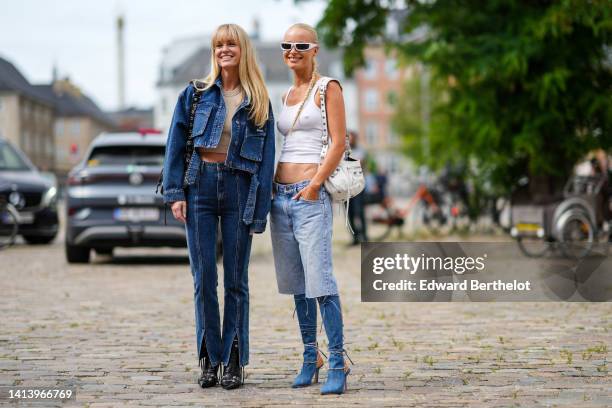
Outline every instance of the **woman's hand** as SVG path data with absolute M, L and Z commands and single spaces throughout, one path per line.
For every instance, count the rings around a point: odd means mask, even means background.
M 186 223 L 186 214 L 187 208 L 186 201 L 177 201 L 173 203 L 172 202 L 171 208 L 174 218 L 182 222 L 182 223 Z
M 315 201 L 319 199 L 319 191 L 321 186 L 313 183 L 310 183 L 291 198 L 297 200 L 301 198 L 308 201 Z

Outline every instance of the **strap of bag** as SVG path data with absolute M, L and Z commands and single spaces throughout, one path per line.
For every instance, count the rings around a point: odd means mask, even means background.
M 193 126 L 196 108 L 204 89 L 197 86 L 200 82 L 195 80 L 191 82 L 195 89 L 191 104 L 186 145 L 184 156 L 184 163 L 185 173 L 187 170 L 188 164 L 193 152 Z M 158 189 L 163 196 L 163 169 L 162 169 L 159 177 L 155 192 L 157 195 Z M 164 225 L 167 225 L 167 220 L 166 216 L 167 208 L 167 203 L 164 203 Z
M 198 85 L 202 84 L 201 82 L 195 80 L 191 81 L 195 89 L 190 109 L 190 115 L 189 119 L 186 146 L 183 159 L 186 172 L 188 164 L 193 152 L 193 137 L 192 132 L 193 128 L 193 124 L 195 116 L 195 111 L 200 98 L 204 88 L 198 88 L 197 84 Z M 160 173 L 156 187 L 155 192 L 157 195 L 158 191 L 163 195 L 164 191 L 163 186 L 163 168 Z
M 320 157 L 321 162 L 324 160 L 329 146 L 329 140 L 327 124 L 326 101 L 325 97 L 328 83 L 333 79 L 325 76 L 321 81 L 319 88 L 321 111 L 323 125 L 322 140 L 322 149 Z M 348 216 L 350 197 L 350 189 L 347 195 L 345 213 L 345 224 L 350 233 L 354 236 L 354 232 L 348 220 Z M 345 147 L 344 160 L 348 160 L 351 152 L 351 148 L 350 146 L 348 132 L 345 135 Z
M 328 77 L 323 77 L 319 86 L 320 101 L 321 107 L 321 112 L 323 125 L 322 140 L 322 148 L 320 156 L 320 161 L 322 162 L 326 155 L 329 145 L 329 139 L 327 123 L 326 102 L 325 98 L 327 86 L 329 82 L 333 80 L 332 78 Z M 345 149 L 344 160 L 348 159 L 351 153 L 351 149 L 349 141 L 348 132 L 345 135 Z
M 202 84 L 198 81 L 192 81 L 192 85 L 193 85 L 195 89 L 191 104 L 189 121 L 188 126 L 187 138 L 185 152 L 184 161 L 185 167 L 185 171 L 187 171 L 187 167 L 193 153 L 194 148 L 193 133 L 193 127 L 195 115 L 196 108 L 199 101 L 203 92 L 203 88 L 198 88 L 197 85 Z

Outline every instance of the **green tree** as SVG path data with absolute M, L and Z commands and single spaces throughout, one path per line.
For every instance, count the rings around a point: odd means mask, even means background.
M 508 191 L 521 176 L 528 175 L 533 179 L 543 177 L 551 190 L 557 190 L 576 162 L 588 152 L 597 148 L 609 150 L 612 145 L 612 70 L 610 41 L 612 32 L 612 2 L 608 0 L 479 0 L 401 1 L 331 0 L 317 27 L 326 45 L 343 47 L 345 68 L 348 73 L 364 63 L 363 48 L 372 42 L 381 43 L 398 52 L 406 63 L 419 61 L 431 70 L 431 125 L 428 132 L 428 155 L 422 154 L 423 132 L 415 121 L 415 111 L 421 108 L 417 101 L 399 101 L 398 117 L 395 122 L 399 134 L 404 135 L 409 153 L 418 161 L 436 168 L 458 158 L 470 163 L 471 168 L 499 188 Z M 389 18 L 399 16 L 400 35 L 390 35 L 386 27 Z M 418 86 L 407 84 L 406 98 L 418 98 Z

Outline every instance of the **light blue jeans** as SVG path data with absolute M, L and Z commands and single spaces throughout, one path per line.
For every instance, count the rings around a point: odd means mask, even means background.
M 312 298 L 338 294 L 337 282 L 333 274 L 332 257 L 332 210 L 331 199 L 323 186 L 320 190 L 318 199 L 314 201 L 305 200 L 301 198 L 297 200 L 291 199 L 295 194 L 309 184 L 309 179 L 293 184 L 273 184 L 273 198 L 270 215 L 270 223 L 272 244 L 278 289 L 280 293 L 296 295 L 304 294 L 308 298 Z

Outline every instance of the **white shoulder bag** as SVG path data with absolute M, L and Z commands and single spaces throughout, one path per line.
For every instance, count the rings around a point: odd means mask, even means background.
M 348 135 L 345 135 L 345 152 L 338 166 L 332 173 L 324 183 L 324 186 L 334 202 L 347 202 L 347 212 L 349 199 L 362 192 L 365 186 L 365 180 L 361 166 L 360 161 L 350 157 L 351 150 Z M 325 157 L 329 146 L 329 139 L 327 125 L 327 120 L 325 94 L 328 83 L 333 79 L 325 76 L 321 81 L 319 87 L 321 110 L 323 125 L 322 139 L 323 147 L 321 153 L 321 163 Z

